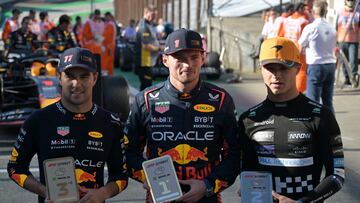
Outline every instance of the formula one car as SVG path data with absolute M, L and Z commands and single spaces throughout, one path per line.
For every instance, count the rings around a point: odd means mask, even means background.
M 45 107 L 59 100 L 60 98 L 60 89 L 58 79 L 56 75 L 56 68 L 59 58 L 59 53 L 52 53 L 47 50 L 42 49 L 29 54 L 22 50 L 18 50 L 14 52 L 9 53 L 7 58 L 0 61 L 0 126 L 21 125 L 34 110 Z M 94 89 L 94 101 L 98 104 L 109 110 L 118 114 L 123 122 L 126 118 L 129 111 L 129 92 L 127 82 L 123 77 L 109 77 L 103 76 L 98 81 Z M 100 65 L 98 69 L 101 75 Z

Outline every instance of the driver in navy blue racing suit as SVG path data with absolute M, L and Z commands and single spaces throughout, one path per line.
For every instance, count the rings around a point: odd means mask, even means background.
M 11 155 L 7 168 L 10 178 L 23 188 L 39 195 L 39 202 L 43 202 L 47 196 L 43 166 L 43 161 L 47 159 L 71 156 L 75 161 L 75 171 L 77 182 L 80 187 L 80 202 L 102 202 L 124 190 L 127 185 L 127 172 L 125 164 L 125 147 L 123 141 L 123 129 L 118 117 L 93 103 L 92 98 L 92 89 L 98 77 L 94 55 L 88 50 L 81 48 L 72 48 L 66 50 L 61 56 L 58 70 L 61 89 L 61 100 L 43 109 L 34 112 L 25 122 L 21 129 Z M 36 153 L 40 172 L 40 181 L 33 176 L 29 169 L 30 162 Z M 108 181 L 104 186 L 104 169 L 106 163 L 108 170 Z
M 166 41 L 163 59 L 165 65 L 169 68 L 170 76 L 166 81 L 146 89 L 138 94 L 132 107 L 125 130 L 128 139 L 127 158 L 128 167 L 131 177 L 143 183 L 145 178 L 142 168 L 142 161 L 166 155 L 170 155 L 173 161 L 174 166 L 181 185 L 185 194 L 177 201 L 192 202 L 202 202 L 206 203 L 221 202 L 220 192 L 231 185 L 234 181 L 239 171 L 240 165 L 240 151 L 237 136 L 237 128 L 234 103 L 230 95 L 223 89 L 200 80 L 200 69 L 204 61 L 204 52 L 200 35 L 196 32 L 184 29 L 179 29 L 168 36 Z M 146 146 L 146 158 L 142 157 Z
M 344 158 L 340 130 L 336 120 L 330 109 L 309 99 L 297 91 L 296 87 L 295 78 L 300 66 L 300 56 L 298 48 L 291 40 L 279 37 L 266 40 L 262 43 L 260 54 L 260 60 L 262 76 L 268 92 L 267 98 L 261 103 L 250 109 L 241 115 L 239 121 L 241 143 L 243 147 L 242 171 L 271 171 L 273 179 L 273 198 L 279 203 L 292 202 L 322 202 L 341 189 L 345 179 Z M 325 168 L 325 179 L 320 178 L 323 167 Z

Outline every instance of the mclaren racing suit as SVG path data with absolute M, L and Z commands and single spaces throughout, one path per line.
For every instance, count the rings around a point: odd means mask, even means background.
M 127 171 L 125 167 L 125 160 L 122 127 L 119 118 L 101 108 L 96 105 L 89 112 L 82 114 L 75 114 L 66 110 L 62 105 L 60 101 L 41 110 L 34 112 L 25 122 L 21 129 L 11 155 L 8 165 L 8 171 L 9 175 L 19 186 L 23 187 L 26 179 L 31 173 L 29 170 L 29 165 L 33 156 L 37 153 L 38 162 L 40 169 L 40 182 L 45 185 L 43 165 L 43 161 L 50 158 L 55 158 L 68 156 L 72 156 L 75 161 L 75 170 L 77 182 L 81 187 L 90 188 L 101 188 L 104 184 L 104 165 L 107 164 L 108 170 L 108 181 L 114 181 L 118 185 L 120 193 L 127 185 Z M 39 203 L 45 200 L 39 196 Z
M 165 155 L 171 155 L 178 178 L 182 180 L 195 179 L 201 180 L 206 178 L 212 186 L 215 193 L 218 193 L 232 184 L 236 177 L 240 167 L 239 148 L 238 140 L 236 135 L 237 129 L 234 104 L 230 95 L 222 89 L 204 82 L 199 82 L 198 86 L 189 93 L 181 93 L 170 84 L 169 80 L 148 88 L 137 95 L 131 109 L 125 130 L 125 134 L 128 139 L 127 151 L 129 172 L 133 178 L 144 183 L 145 179 L 141 164 L 146 159 L 150 159 Z M 200 202 L 221 202 L 220 194 L 208 197 L 204 197 Z M 143 157 L 143 152 L 146 144 L 146 158 Z
M 329 109 L 308 99 L 301 94 L 291 101 L 279 103 L 273 102 L 267 99 L 258 105 L 241 115 L 239 120 L 240 132 L 240 136 L 243 146 L 243 170 L 269 171 L 272 172 L 273 182 L 273 190 L 292 199 L 304 202 L 321 202 L 342 188 L 345 176 L 344 169 L 344 158 L 340 130 L 333 114 Z M 325 178 L 320 181 L 320 176 L 324 165 L 325 169 Z

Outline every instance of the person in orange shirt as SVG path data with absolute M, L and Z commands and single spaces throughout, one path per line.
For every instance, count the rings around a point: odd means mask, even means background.
M 284 11 L 281 14 L 281 15 L 276 18 L 274 22 L 274 29 L 273 33 L 277 36 L 279 36 L 279 32 L 281 27 L 282 27 L 284 22 L 287 17 L 291 16 L 294 12 L 294 4 L 291 3 L 286 6 Z
M 39 15 L 40 19 L 39 26 L 40 27 L 39 40 L 43 41 L 47 40 L 47 34 L 51 29 L 55 27 L 55 24 L 49 20 L 49 17 L 47 12 L 45 11 L 41 11 Z
M 345 5 L 337 12 L 336 21 L 337 40 L 339 47 L 345 55 L 349 61 L 353 78 L 358 72 L 358 53 L 360 30 L 360 11 L 358 10 L 355 11 L 355 0 L 345 0 Z M 343 73 L 345 77 L 345 85 L 351 85 L 350 80 L 350 76 L 343 65 Z
M 114 21 L 113 15 L 109 12 L 108 12 L 106 13 L 105 14 L 105 21 L 103 37 L 104 39 L 103 44 L 103 48 L 104 50 L 101 55 L 102 60 L 101 63 L 102 70 L 111 76 L 113 75 L 114 65 L 115 42 L 116 34 L 116 27 Z
M 306 18 L 304 13 L 305 5 L 304 3 L 297 3 L 295 6 L 295 12 L 284 21 L 283 25 L 280 29 L 279 34 L 279 36 L 283 36 L 293 41 L 297 45 L 298 45 L 298 41 L 304 28 L 309 22 Z M 299 72 L 296 77 L 296 85 L 299 92 L 304 92 L 306 89 L 306 62 L 305 53 L 301 53 L 301 57 L 300 58 L 301 64 L 302 64 Z
M 19 29 L 20 28 L 19 17 L 21 13 L 21 11 L 20 10 L 15 8 L 15 9 L 12 10 L 12 14 L 13 16 L 6 21 L 4 27 L 2 35 L 2 39 L 5 43 L 9 37 L 10 33 L 15 31 Z
M 40 33 L 40 28 L 38 20 L 36 18 L 36 11 L 32 9 L 29 11 L 29 15 L 28 15 L 32 22 L 31 27 L 31 32 L 37 35 L 41 34 Z
M 85 24 L 83 30 L 82 39 L 82 43 L 83 47 L 88 49 L 94 54 L 100 54 L 101 56 L 102 48 L 103 37 L 104 27 L 104 23 L 102 19 L 101 18 L 101 14 L 100 10 L 96 9 L 91 19 L 88 20 Z

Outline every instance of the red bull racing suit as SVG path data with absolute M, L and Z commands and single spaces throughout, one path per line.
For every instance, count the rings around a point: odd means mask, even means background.
M 278 103 L 267 100 L 252 108 L 240 116 L 239 124 L 240 128 L 240 136 L 243 146 L 243 170 L 269 171 L 272 172 L 273 182 L 273 190 L 280 194 L 301 202 L 321 202 L 341 189 L 345 178 L 343 149 L 339 127 L 332 112 L 327 108 L 314 102 L 301 94 L 294 99 L 287 102 Z M 325 167 L 325 179 L 320 178 L 323 167 Z
M 122 126 L 118 117 L 101 108 L 94 104 L 92 110 L 83 114 L 77 114 L 70 112 L 63 107 L 60 101 L 39 111 L 34 112 L 26 121 L 21 129 L 14 147 L 8 165 L 8 171 L 9 175 L 19 186 L 23 187 L 26 179 L 31 173 L 29 170 L 29 165 L 33 156 L 37 154 L 40 171 L 40 182 L 45 185 L 43 166 L 43 161 L 50 158 L 72 156 L 75 161 L 75 170 L 78 186 L 88 188 L 101 188 L 104 184 L 104 165 L 107 164 L 108 170 L 108 182 L 112 181 L 116 183 L 119 188 L 119 193 L 127 187 L 127 172 L 125 164 L 125 159 Z M 45 200 L 39 196 L 39 203 Z
M 199 82 L 198 86 L 189 93 L 181 93 L 170 84 L 169 80 L 154 86 L 146 89 L 137 95 L 129 116 L 125 130 L 125 134 L 128 138 L 127 153 L 128 158 L 127 161 L 131 177 L 143 183 L 145 179 L 141 164 L 146 159 L 150 159 L 165 155 L 171 155 L 178 178 L 183 180 L 194 179 L 202 180 L 207 179 L 217 194 L 209 197 L 205 197 L 199 202 L 221 202 L 221 198 L 219 192 L 231 185 L 237 176 L 236 171 L 239 171 L 240 165 L 238 140 L 236 135 L 237 129 L 234 104 L 230 95 L 222 89 L 213 85 L 203 82 Z M 144 159 L 143 152 L 146 144 L 146 154 Z

